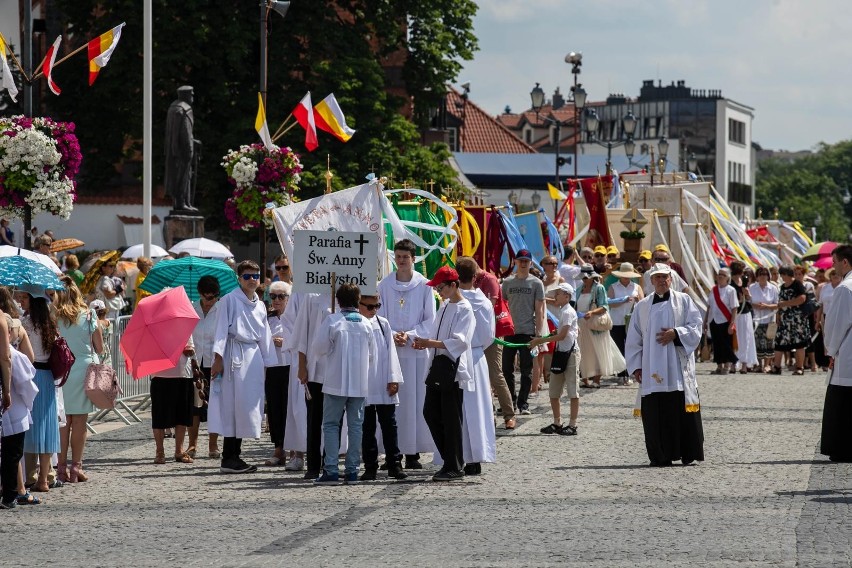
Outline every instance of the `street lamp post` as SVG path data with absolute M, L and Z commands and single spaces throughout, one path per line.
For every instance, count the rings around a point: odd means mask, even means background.
M 544 104 L 545 98 L 545 93 L 538 82 L 530 93 L 532 109 L 536 112 L 537 118 L 541 118 L 545 123 L 554 125 L 556 130 L 555 151 L 556 155 L 555 164 L 555 187 L 560 188 L 559 171 L 560 167 L 565 164 L 565 159 L 561 157 L 561 127 L 568 123 L 558 121 L 551 117 L 545 116 L 540 116 L 539 113 Z M 576 177 L 576 156 L 575 158 L 575 179 Z
M 585 125 L 586 131 L 589 137 L 589 141 L 607 149 L 607 160 L 606 165 L 608 174 L 611 170 L 611 157 L 613 147 L 625 146 L 625 151 L 631 157 L 636 146 L 633 140 L 633 136 L 637 123 L 637 119 L 630 110 L 622 119 L 623 132 L 627 136 L 625 140 L 616 142 L 608 141 L 605 144 L 597 139 L 596 135 L 600 122 L 596 112 L 592 108 L 585 111 Z
M 574 179 L 577 180 L 578 176 L 578 143 L 580 132 L 580 116 L 579 112 L 585 108 L 586 98 L 586 92 L 578 82 L 578 77 L 581 71 L 582 61 L 582 52 L 570 52 L 565 58 L 565 62 L 572 66 L 571 72 L 574 78 L 574 84 L 571 89 L 574 109 Z

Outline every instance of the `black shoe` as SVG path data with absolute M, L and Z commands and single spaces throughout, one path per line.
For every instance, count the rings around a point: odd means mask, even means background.
M 650 464 L 651 467 L 671 467 L 673 462 L 669 461 L 657 462 L 652 461 Z
M 49 484 L 49 488 L 52 489 L 60 488 L 64 486 L 63 482 L 57 478 L 53 481 L 53 482 Z
M 320 477 L 321 472 L 319 471 L 313 471 L 309 470 L 304 474 L 303 479 L 310 480 L 314 480 Z
M 480 475 L 482 472 L 480 463 L 473 463 L 465 465 L 464 470 L 464 475 Z
M 465 476 L 465 472 L 455 471 L 449 471 L 441 470 L 432 477 L 432 480 L 438 482 L 445 482 L 459 480 Z
M 540 429 L 541 434 L 556 434 L 562 429 L 562 425 L 551 424 L 547 426 Z
M 577 436 L 577 426 L 564 425 L 558 429 L 556 433 L 565 436 Z
M 424 465 L 418 460 L 409 460 L 407 459 L 405 463 L 405 469 L 414 470 L 422 470 Z
M 238 458 L 223 460 L 220 467 L 220 472 L 228 474 L 240 474 L 249 473 L 257 471 L 257 467 L 253 465 L 250 465 Z
M 360 477 L 360 481 L 375 481 L 376 477 L 377 469 L 371 468 L 367 468 Z
M 398 463 L 392 463 L 387 465 L 388 477 L 389 478 L 400 480 L 406 479 L 409 476 L 403 472 L 401 465 Z
M 388 468 L 387 462 L 386 462 L 382 464 L 381 465 L 379 468 L 381 470 L 387 470 Z

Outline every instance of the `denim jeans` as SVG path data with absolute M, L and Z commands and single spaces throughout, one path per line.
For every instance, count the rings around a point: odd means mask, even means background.
M 343 415 L 345 410 L 347 420 L 348 432 L 348 447 L 345 460 L 345 474 L 357 473 L 360 463 L 360 453 L 362 441 L 362 428 L 364 416 L 364 397 L 348 397 L 325 394 L 323 404 L 323 419 L 322 426 L 324 438 L 324 471 L 330 475 L 339 474 L 338 457 L 340 446 L 340 432 Z

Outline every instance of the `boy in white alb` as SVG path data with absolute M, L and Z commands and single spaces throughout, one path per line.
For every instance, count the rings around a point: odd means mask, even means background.
M 337 484 L 339 480 L 338 456 L 340 448 L 341 422 L 345 411 L 348 428 L 348 446 L 345 460 L 344 483 L 353 484 L 358 482 L 357 472 L 360 464 L 364 402 L 368 392 L 370 370 L 376 364 L 376 346 L 371 322 L 359 314 L 358 307 L 361 293 L 355 284 L 345 283 L 337 289 L 336 298 L 341 311 L 327 316 L 318 330 L 312 346 L 313 354 L 325 359 L 325 371 L 322 388 L 324 398 L 322 427 L 325 447 L 324 472 L 314 483 L 321 484 Z

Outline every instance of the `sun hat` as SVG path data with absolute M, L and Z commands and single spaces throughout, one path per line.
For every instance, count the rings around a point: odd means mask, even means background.
M 89 304 L 89 308 L 96 311 L 105 310 L 106 310 L 106 306 L 104 302 L 103 301 L 99 299 L 95 299 Z
M 612 272 L 612 276 L 613 275 L 619 278 L 640 278 L 642 274 L 635 272 L 633 264 L 629 262 L 622 262 L 618 270 Z
M 594 278 L 601 279 L 601 275 L 594 271 L 594 268 L 590 265 L 586 265 L 581 268 L 581 275 L 582 279 L 590 278 Z

